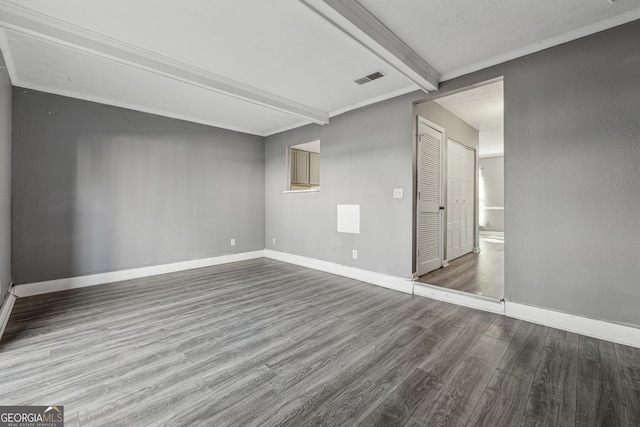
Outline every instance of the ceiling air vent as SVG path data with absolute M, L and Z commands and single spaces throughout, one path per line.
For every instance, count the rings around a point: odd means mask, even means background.
M 359 79 L 355 80 L 355 83 L 361 85 L 380 78 L 384 76 L 384 74 L 380 72 L 376 72 L 374 73 L 366 76 Z

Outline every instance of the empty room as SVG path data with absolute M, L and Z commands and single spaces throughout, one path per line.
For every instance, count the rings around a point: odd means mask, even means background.
M 84 1 L 0 0 L 0 425 L 95 426 L 520 426 L 640 426 L 640 13 L 638 0 L 413 1 L 409 0 Z

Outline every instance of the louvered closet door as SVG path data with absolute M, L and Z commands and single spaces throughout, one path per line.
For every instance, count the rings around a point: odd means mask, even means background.
M 443 134 L 421 122 L 419 126 L 418 145 L 418 234 L 417 238 L 418 246 L 418 274 L 423 275 L 442 266 L 442 233 L 441 210 L 442 203 L 441 188 L 441 158 L 443 142 Z

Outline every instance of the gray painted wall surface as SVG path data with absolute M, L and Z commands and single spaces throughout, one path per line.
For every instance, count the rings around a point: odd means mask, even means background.
M 640 20 L 625 25 L 443 83 L 439 92 L 450 92 L 504 75 L 505 119 L 505 296 L 507 300 L 597 319 L 640 327 L 640 257 L 638 249 L 640 241 L 640 50 Z
M 434 101 L 419 104 L 415 106 L 414 113 L 425 118 L 431 122 L 443 128 L 444 132 L 445 143 L 450 138 L 477 151 L 479 142 L 479 132 L 457 116 Z
M 13 94 L 13 269 L 15 283 L 40 281 L 264 249 L 264 155 L 263 138 L 64 97 L 16 88 Z M 236 238 L 237 246 L 230 247 L 230 238 Z
M 412 135 L 415 126 L 412 120 L 412 103 L 417 94 L 411 94 L 363 108 L 332 118 L 330 124 L 323 127 L 312 125 L 271 136 L 266 138 L 266 230 L 265 239 L 267 248 L 401 277 L 409 277 L 412 272 Z M 288 146 L 313 140 L 321 139 L 320 193 L 284 194 L 287 172 L 285 154 Z M 337 232 L 337 204 L 360 204 L 361 234 L 348 234 Z M 393 188 L 404 188 L 404 199 L 393 199 Z M 352 260 L 352 249 L 358 250 L 358 260 Z M 276 245 L 271 244 L 273 237 L 277 239 Z
M 0 51 L 0 285 L 0 305 L 1 305 L 7 292 L 12 279 L 11 264 L 11 128 L 12 106 L 12 88 L 9 76 L 7 71 L 2 53 Z
M 504 207 L 504 156 L 492 156 L 478 159 L 484 184 L 484 206 L 491 207 Z M 485 210 L 484 217 L 488 224 L 482 228 L 483 230 L 504 232 L 504 210 Z

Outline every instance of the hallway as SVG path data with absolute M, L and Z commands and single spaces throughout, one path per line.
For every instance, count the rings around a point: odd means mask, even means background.
M 481 251 L 477 253 L 469 253 L 450 262 L 448 266 L 435 270 L 420 277 L 418 281 L 424 283 L 498 299 L 502 299 L 504 292 L 504 232 L 480 231 L 480 245 Z

